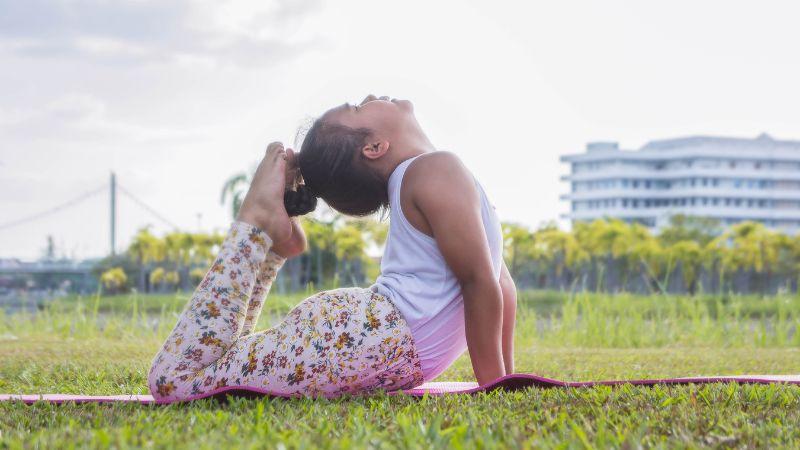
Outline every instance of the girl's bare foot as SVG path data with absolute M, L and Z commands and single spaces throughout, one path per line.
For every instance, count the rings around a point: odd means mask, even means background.
M 272 142 L 268 147 L 265 156 L 259 165 L 240 209 L 237 219 L 256 226 L 264 230 L 274 243 L 279 243 L 291 237 L 292 233 L 292 224 L 284 206 L 283 200 L 286 183 L 286 153 L 283 146 L 280 142 Z

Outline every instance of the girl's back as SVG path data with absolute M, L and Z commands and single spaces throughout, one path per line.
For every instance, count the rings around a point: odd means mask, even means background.
M 413 165 L 426 163 L 426 154 L 404 160 L 391 174 L 388 185 L 390 208 L 390 227 L 385 250 L 381 263 L 381 274 L 371 289 L 390 298 L 401 311 L 412 331 L 425 375 L 426 381 L 433 379 L 448 367 L 467 347 L 464 326 L 463 300 L 459 282 L 447 264 L 434 238 L 414 227 L 404 213 L 401 203 L 401 191 L 406 172 Z M 475 179 L 475 184 L 481 198 L 481 214 L 492 259 L 492 264 L 495 278 L 499 278 L 502 260 L 502 232 L 499 220 L 483 189 Z

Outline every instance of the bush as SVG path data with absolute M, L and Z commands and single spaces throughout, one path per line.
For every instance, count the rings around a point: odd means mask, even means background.
M 164 282 L 165 276 L 165 271 L 162 267 L 158 267 L 151 272 L 149 276 L 149 280 L 151 285 L 155 287 L 159 285 Z
M 114 267 L 104 271 L 101 275 L 100 280 L 104 290 L 108 293 L 117 293 L 124 292 L 128 286 L 128 278 L 124 270 L 120 267 Z

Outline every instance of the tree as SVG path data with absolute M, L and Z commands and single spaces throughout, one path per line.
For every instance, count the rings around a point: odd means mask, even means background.
M 326 252 L 330 252 L 334 246 L 334 233 L 333 222 L 327 222 L 317 219 L 309 217 L 304 217 L 301 222 L 308 241 L 310 252 L 314 259 L 316 268 L 316 281 L 318 285 L 324 283 L 323 254 Z
M 151 286 L 156 290 L 160 290 L 165 280 L 165 275 L 166 273 L 163 267 L 158 267 L 151 272 L 150 271 L 149 277 L 149 281 Z
M 346 223 L 335 231 L 333 236 L 335 244 L 337 263 L 341 260 L 341 266 L 337 267 L 337 276 L 341 272 L 353 285 L 357 285 L 361 280 L 357 280 L 354 265 L 359 263 L 364 253 L 366 245 L 363 234 L 359 228 L 351 224 Z
M 739 273 L 745 277 L 744 281 L 747 283 L 746 290 L 750 290 L 750 284 L 761 273 L 769 269 L 778 262 L 778 240 L 775 233 L 767 229 L 763 224 L 749 221 L 745 221 L 734 225 L 721 235 L 710 242 L 708 247 L 707 265 L 716 265 L 719 276 L 719 288 L 724 289 L 725 275 Z
M 572 233 L 561 230 L 554 224 L 549 224 L 533 233 L 532 240 L 533 251 L 528 254 L 534 254 L 537 260 L 543 262 L 546 267 L 551 267 L 559 284 L 559 288 L 564 289 L 573 280 L 573 275 L 581 265 L 589 259 L 588 255 L 578 242 Z M 527 251 L 527 241 L 523 241 Z
M 231 204 L 231 217 L 233 218 L 237 217 L 246 193 L 252 178 L 245 173 L 241 172 L 233 176 L 226 181 L 221 191 L 220 203 L 224 206 L 228 200 Z
M 668 286 L 669 278 L 674 268 L 679 264 L 683 281 L 683 285 L 688 293 L 692 294 L 696 293 L 698 275 L 703 263 L 703 248 L 698 242 L 689 240 L 681 240 L 665 248 L 665 256 L 667 260 L 667 266 L 664 285 Z
M 153 235 L 150 231 L 150 227 L 148 226 L 140 229 L 134 237 L 127 251 L 130 256 L 134 258 L 139 267 L 138 289 L 143 292 L 147 292 L 147 279 L 149 270 L 153 263 L 164 261 L 166 254 L 166 248 L 163 240 Z
M 502 224 L 503 235 L 504 239 L 504 251 L 505 257 L 510 263 L 509 271 L 512 277 L 518 277 L 520 266 L 524 259 L 532 257 L 534 252 L 533 241 L 533 235 L 529 229 L 523 225 L 515 223 L 508 222 Z
M 164 237 L 165 247 L 167 258 L 172 264 L 175 271 L 179 274 L 179 278 L 182 283 L 181 288 L 185 290 L 189 288 L 188 284 L 189 280 L 189 267 L 191 260 L 194 243 L 192 235 L 185 232 L 175 231 L 169 233 Z
M 682 241 L 689 241 L 696 242 L 700 247 L 705 246 L 713 239 L 721 234 L 720 222 L 716 219 L 707 217 L 697 216 L 692 216 L 681 214 L 670 215 L 669 221 L 669 225 L 663 228 L 659 234 L 659 239 L 663 245 L 667 246 L 675 244 Z

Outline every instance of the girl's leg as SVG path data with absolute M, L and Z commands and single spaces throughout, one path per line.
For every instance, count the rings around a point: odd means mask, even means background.
M 423 383 L 423 374 L 410 329 L 393 303 L 384 297 L 367 289 L 355 288 L 326 291 L 308 298 L 292 309 L 280 324 L 265 331 L 243 336 L 247 299 L 251 297 L 256 277 L 261 275 L 266 288 L 274 277 L 274 270 L 258 273 L 257 268 L 266 261 L 270 240 L 261 230 L 241 222 L 235 222 L 216 261 L 201 284 L 153 363 L 148 377 L 151 392 L 158 400 L 179 400 L 226 386 L 244 386 L 265 389 L 277 394 L 309 395 L 360 392 L 381 388 L 386 390 L 407 389 Z
M 248 303 L 246 316 L 240 337 L 246 336 L 252 333 L 258 321 L 265 301 L 267 296 L 280 268 L 281 268 L 287 259 L 270 250 L 267 254 L 265 261 L 261 263 L 254 287 Z
M 189 381 L 198 373 L 219 359 L 238 339 L 244 327 L 247 304 L 252 295 L 260 265 L 264 262 L 271 243 L 269 236 L 257 227 L 238 221 L 233 223 L 216 260 L 197 288 L 174 328 L 154 360 L 148 378 L 151 391 L 157 396 L 184 396 Z
M 286 153 L 280 143 L 272 143 L 268 147 L 264 158 L 259 165 L 239 212 L 240 219 L 233 223 L 215 262 L 197 289 L 159 353 L 155 357 L 148 378 L 151 391 L 160 397 L 171 396 L 179 398 L 185 395 L 190 381 L 205 368 L 218 360 L 238 339 L 244 328 L 247 306 L 253 293 L 260 267 L 265 260 L 274 238 L 281 242 L 290 237 L 292 225 L 282 202 L 286 184 Z
M 189 395 L 202 394 L 223 386 L 242 386 L 263 389 L 275 394 L 316 396 L 363 392 L 379 389 L 389 390 L 408 389 L 423 383 L 423 374 L 411 332 L 400 312 L 390 300 L 368 289 L 358 288 L 345 288 L 319 293 L 301 302 L 277 325 L 264 331 L 241 337 L 217 362 L 207 367 L 192 380 Z

